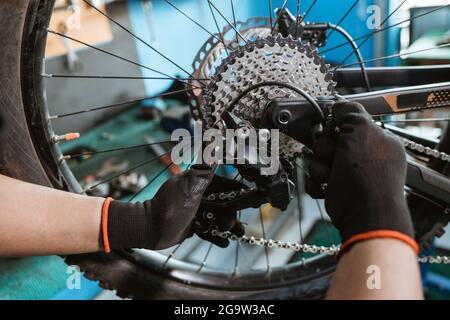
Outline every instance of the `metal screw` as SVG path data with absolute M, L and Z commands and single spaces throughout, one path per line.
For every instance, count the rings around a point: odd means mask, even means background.
M 287 125 L 291 119 L 292 117 L 292 113 L 291 115 L 290 111 L 284 109 L 284 110 L 279 111 L 278 116 L 278 122 L 282 125 Z

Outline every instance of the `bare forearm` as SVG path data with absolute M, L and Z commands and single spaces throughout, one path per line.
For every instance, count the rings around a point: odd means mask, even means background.
M 60 254 L 71 254 L 97 251 L 101 250 L 99 242 L 101 211 L 103 199 L 78 195 L 30 184 L 0 175 L 0 256 L 14 256 Z
M 416 256 L 411 247 L 398 240 L 390 239 L 375 239 L 358 243 L 347 253 L 340 260 L 327 295 L 327 299 L 423 299 L 423 293 L 420 276 L 420 272 Z

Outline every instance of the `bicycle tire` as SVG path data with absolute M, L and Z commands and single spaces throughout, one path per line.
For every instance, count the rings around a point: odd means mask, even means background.
M 0 105 L 4 120 L 4 131 L 8 133 L 0 138 L 0 162 L 7 168 L 3 173 L 12 177 L 33 183 L 70 191 L 70 184 L 65 182 L 66 176 L 64 170 L 51 163 L 51 155 L 54 150 L 42 148 L 43 141 L 48 141 L 49 137 L 43 134 L 46 123 L 41 114 L 41 105 L 44 99 L 40 79 L 43 48 L 42 33 L 48 22 L 50 11 L 53 7 L 53 0 L 5 0 L 0 3 L 0 41 L 4 49 L 2 53 L 8 63 L 0 63 L 0 75 L 13 81 L 4 81 L 0 87 Z M 80 266 L 88 278 L 99 281 L 102 288 L 116 290 L 118 295 L 125 298 L 150 299 L 287 299 L 295 298 L 316 299 L 324 296 L 335 267 L 334 257 L 329 257 L 317 265 L 312 264 L 311 268 L 319 268 L 322 272 L 315 272 L 311 275 L 294 280 L 283 286 L 275 286 L 263 289 L 239 287 L 226 290 L 227 279 L 223 279 L 216 288 L 188 283 L 177 278 L 171 277 L 168 271 L 152 268 L 138 257 L 127 251 L 117 251 L 110 254 L 98 253 L 76 255 L 64 257 L 67 263 Z M 442 151 L 450 151 L 449 145 Z M 434 225 L 426 231 L 434 230 Z M 450 137 L 450 132 L 445 136 Z

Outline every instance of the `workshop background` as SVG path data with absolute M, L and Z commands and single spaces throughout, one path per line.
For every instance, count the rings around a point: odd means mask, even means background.
M 96 282 L 81 277 L 77 284 L 76 269 L 68 267 L 59 256 L 0 259 L 0 299 L 115 299 L 114 292 L 101 289 Z M 170 57 L 183 66 L 190 66 L 198 49 L 207 38 L 208 34 L 202 34 L 186 19 L 181 19 L 179 14 L 161 0 L 106 1 L 94 0 L 95 5 L 106 10 L 112 17 L 150 44 L 174 54 Z M 134 104 L 98 112 L 94 115 L 87 113 L 76 118 L 61 119 L 54 126 L 55 131 L 78 131 L 83 133 L 81 138 L 72 143 L 65 144 L 62 148 L 67 151 L 82 150 L 87 146 L 100 149 L 115 145 L 121 141 L 135 140 L 136 144 L 149 142 L 143 139 L 150 132 L 153 139 L 168 137 L 165 127 L 151 120 L 153 107 L 168 113 L 168 119 L 175 118 L 169 102 L 159 99 L 150 99 Z M 57 107 L 59 113 L 71 112 L 72 106 L 95 106 L 112 104 L 133 98 L 156 94 L 168 89 L 174 83 L 169 81 L 135 80 L 120 80 L 96 81 L 88 79 L 67 81 L 56 81 L 49 79 L 46 83 L 50 112 Z M 83 29 L 67 31 L 62 23 L 72 13 L 68 8 L 78 1 L 60 1 L 51 23 L 51 29 L 63 32 L 108 51 L 119 52 L 130 59 L 145 65 L 150 61 L 157 61 L 159 70 L 171 75 L 181 75 L 174 65 L 160 58 L 157 54 L 91 9 L 80 4 Z M 430 46 L 450 32 L 450 9 L 447 8 L 372 37 L 360 50 L 365 60 L 397 53 L 403 50 L 416 51 Z M 107 74 L 113 65 L 115 74 L 131 75 L 128 64 L 113 63 L 113 59 L 85 46 L 70 42 L 54 35 L 49 35 L 45 72 L 51 74 Z M 341 26 L 350 31 L 354 38 L 368 33 L 366 22 L 371 12 L 366 10 L 372 5 L 377 5 L 384 19 L 401 0 L 361 0 Z M 428 299 L 450 299 L 450 269 L 439 265 L 423 267 L 423 278 Z M 388 59 L 367 64 L 381 66 L 450 63 L 450 48 L 414 54 L 401 58 Z M 337 22 L 350 1 L 328 1 L 319 1 L 308 17 L 308 21 L 326 21 Z M 206 3 L 200 0 L 172 0 L 177 6 L 209 30 L 216 30 Z M 438 0 L 427 1 L 411 0 L 387 21 L 389 26 L 411 15 L 447 2 Z M 256 1 L 235 0 L 240 16 L 267 16 L 267 8 Z M 436 241 L 434 251 L 447 255 L 450 253 L 450 239 L 448 231 L 444 237 Z M 86 177 L 88 184 L 90 167 L 84 166 L 82 162 L 75 162 L 70 164 L 76 177 Z M 343 56 L 350 52 L 346 46 L 327 54 L 326 59 L 329 63 L 338 63 Z M 435 135 L 437 128 L 422 126 L 413 129 L 424 134 Z M 106 156 L 98 158 L 98 170 L 104 169 L 110 159 Z M 232 15 L 229 6 L 216 1 L 219 9 L 226 15 Z M 137 67 L 134 76 L 151 76 L 150 71 Z M 329 39 L 331 45 L 338 44 L 343 40 L 335 35 Z M 136 122 L 135 114 L 144 114 L 147 120 Z M 296 1 L 287 4 L 292 13 L 296 11 Z M 274 7 L 280 7 L 283 1 L 273 0 Z M 228 257 L 224 255 L 213 259 L 223 259 L 225 264 Z M 306 8 L 311 1 L 304 0 L 301 4 Z M 140 196 L 144 198 L 150 196 L 154 190 Z M 122 164 L 119 153 L 116 165 Z M 130 129 L 125 132 L 119 130 L 125 126 Z M 137 154 L 137 158 L 146 156 Z M 326 236 L 318 234 L 310 236 Z

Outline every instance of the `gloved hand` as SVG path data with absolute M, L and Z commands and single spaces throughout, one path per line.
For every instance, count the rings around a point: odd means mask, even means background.
M 325 126 L 324 131 L 316 140 L 313 146 L 313 152 L 312 161 L 309 166 L 310 177 L 307 182 L 306 191 L 315 198 L 325 197 L 325 207 L 333 223 L 339 231 L 342 239 L 342 252 L 348 249 L 356 242 L 375 238 L 395 238 L 409 244 L 417 253 L 418 247 L 414 239 L 412 222 L 404 195 L 404 189 L 407 167 L 405 151 L 400 141 L 390 133 L 380 128 L 373 122 L 371 117 L 360 104 L 347 102 L 338 102 L 333 108 L 333 119 Z M 325 191 L 320 186 L 327 183 Z
M 140 203 L 129 203 L 107 199 L 103 205 L 102 218 L 102 236 L 106 253 L 111 249 L 142 248 L 156 250 L 168 248 L 181 242 L 185 239 L 193 235 L 192 225 L 200 204 L 204 192 L 214 177 L 214 171 L 211 167 L 204 165 L 197 165 L 184 172 L 171 178 L 163 184 L 153 199 Z
M 215 229 L 220 232 L 224 232 L 228 231 L 237 236 L 242 237 L 245 233 L 245 228 L 243 224 L 239 221 L 236 212 L 223 212 L 215 219 L 213 227 L 211 230 Z M 228 247 L 230 240 L 222 237 L 213 235 L 210 233 L 199 233 L 198 231 L 197 235 L 204 240 L 208 241 L 222 248 Z
M 227 210 L 223 209 L 217 210 L 213 210 L 205 203 L 200 206 L 194 228 L 194 229 L 199 237 L 216 245 L 223 248 L 227 247 L 229 244 L 229 239 L 213 235 L 210 233 L 214 230 L 221 232 L 225 232 L 229 231 L 239 237 L 243 236 L 245 232 L 245 229 L 243 225 L 238 219 L 236 210 Z M 234 191 L 246 188 L 246 185 L 236 180 L 232 180 L 216 175 L 205 192 L 205 197 L 211 194 L 217 193 Z M 208 218 L 208 214 L 213 216 Z

